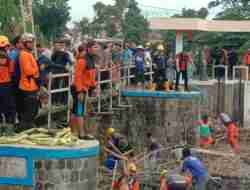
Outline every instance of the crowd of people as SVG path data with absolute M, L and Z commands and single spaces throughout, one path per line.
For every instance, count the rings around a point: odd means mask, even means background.
M 91 40 L 83 43 L 71 52 L 64 39 L 55 40 L 52 48 L 45 48 L 38 42 L 34 48 L 36 39 L 34 35 L 26 33 L 18 37 L 17 35 L 11 44 L 7 36 L 0 36 L 0 60 L 1 64 L 0 69 L 0 76 L 1 106 L 0 114 L 1 124 L 6 126 L 1 128 L 1 134 L 13 135 L 15 123 L 19 124 L 17 130 L 24 130 L 34 127 L 34 120 L 38 113 L 40 107 L 48 102 L 48 89 L 49 73 L 57 74 L 64 73 L 73 73 L 73 84 L 68 84 L 67 78 L 54 78 L 52 84 L 52 89 L 64 88 L 70 85 L 72 93 L 73 99 L 72 121 L 84 123 L 84 120 L 79 118 L 84 116 L 86 111 L 84 106 L 87 92 L 91 95 L 96 87 L 97 79 L 97 69 L 102 70 L 101 76 L 101 80 L 106 80 L 111 78 L 116 91 L 119 87 L 118 85 L 121 75 L 128 78 L 129 72 L 126 68 L 120 71 L 121 67 L 131 66 L 131 74 L 136 76 L 131 80 L 131 84 L 143 88 L 149 88 L 150 84 L 155 83 L 155 90 L 168 90 L 173 89 L 173 82 L 176 76 L 176 82 L 175 89 L 179 90 L 180 73 L 185 81 L 185 90 L 188 90 L 188 68 L 192 60 L 191 55 L 183 52 L 177 55 L 176 57 L 167 55 L 163 44 L 159 44 L 157 48 L 153 49 L 151 43 L 147 43 L 145 48 L 141 45 L 137 46 L 133 43 L 111 42 L 102 43 Z M 62 105 L 67 103 L 67 97 L 66 93 L 60 93 L 51 97 L 53 104 L 60 104 Z M 146 69 L 152 67 L 153 75 L 153 79 L 145 76 Z M 75 134 L 82 134 L 85 129 L 77 129 L 73 126 L 73 130 Z M 37 56 L 33 55 L 36 48 Z M 110 68 L 112 71 L 112 77 L 110 73 Z M 101 88 L 105 88 L 104 84 Z
M 73 104 L 70 125 L 73 134 L 82 139 L 92 139 L 93 137 L 89 135 L 85 127 L 85 117 L 88 111 L 85 104 L 88 95 L 94 94 L 97 84 L 97 71 L 102 69 L 101 80 L 107 80 L 112 78 L 113 85 L 116 89 L 120 87 L 118 85 L 121 76 L 128 78 L 130 73 L 136 77 L 130 82 L 138 88 L 145 88 L 168 91 L 173 90 L 179 90 L 180 78 L 184 78 L 184 90 L 189 92 L 189 80 L 192 76 L 194 65 L 193 57 L 191 53 L 181 52 L 175 56 L 166 53 L 164 45 L 160 43 L 156 48 L 152 48 L 152 43 L 146 43 L 144 49 L 143 45 L 136 46 L 135 43 L 127 43 L 111 42 L 103 43 L 92 40 L 84 42 L 71 53 L 68 48 L 64 39 L 59 39 L 54 41 L 53 48 L 44 48 L 40 43 L 36 44 L 37 56 L 34 55 L 35 36 L 25 32 L 24 34 L 15 38 L 11 44 L 7 36 L 0 36 L 0 135 L 12 136 L 15 132 L 20 132 L 35 127 L 34 122 L 42 104 L 47 104 L 49 73 L 53 74 L 72 73 L 72 84 L 68 84 L 67 78 L 57 78 L 52 81 L 52 88 L 56 89 L 70 86 L 73 99 Z M 108 169 L 113 170 L 116 166 L 116 162 L 123 160 L 128 161 L 128 166 L 121 177 L 115 185 L 119 190 L 138 189 L 138 182 L 136 179 L 136 174 L 137 170 L 135 162 L 134 151 L 130 145 L 126 137 L 116 132 L 112 127 L 107 130 L 107 145 L 103 148 L 108 154 L 105 164 Z M 208 173 L 202 162 L 191 154 L 190 150 L 187 148 L 183 150 L 183 161 L 182 170 L 183 174 L 166 177 L 166 172 L 162 172 L 161 176 L 160 185 L 161 190 L 184 190 L 189 188 L 193 178 L 196 182 L 196 189 L 200 190 L 204 190 L 208 179 Z M 240 147 L 238 141 L 239 135 L 239 131 L 235 123 L 226 114 L 220 114 L 219 118 L 227 129 L 228 142 L 235 152 L 240 152 Z M 209 117 L 205 114 L 199 122 L 200 145 L 206 147 L 213 144 L 212 128 L 209 127 Z M 149 167 L 153 167 L 160 156 L 158 151 L 162 148 L 153 137 L 151 133 L 147 133 L 148 149 L 148 153 L 151 153 Z M 231 65 L 236 63 L 237 56 L 232 51 L 229 53 L 223 49 L 218 57 L 219 62 L 215 64 L 229 65 L 229 71 L 232 71 Z M 62 93 L 52 97 L 53 104 L 66 104 L 67 100 L 67 96 Z M 204 63 L 209 65 L 211 56 L 209 50 L 205 48 L 204 53 Z M 244 56 L 244 63 L 250 67 L 250 49 Z M 153 72 L 152 79 L 148 78 L 145 74 L 147 68 L 151 68 Z M 131 73 L 127 69 L 120 70 L 121 67 L 131 67 Z M 106 88 L 105 84 L 101 88 Z

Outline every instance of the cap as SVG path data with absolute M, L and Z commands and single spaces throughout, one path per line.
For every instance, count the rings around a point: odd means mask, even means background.
M 133 173 L 137 172 L 137 168 L 135 164 L 132 163 L 128 165 L 128 170 L 129 172 L 133 172 Z
M 136 48 L 139 49 L 143 49 L 144 51 L 144 47 L 141 45 L 140 45 Z
M 21 37 L 21 41 L 24 42 L 31 42 L 35 40 L 35 36 L 31 33 L 24 33 Z
M 4 35 L 0 36 L 0 47 L 3 48 L 9 45 L 10 45 L 10 44 L 9 40 L 7 36 L 2 36 Z

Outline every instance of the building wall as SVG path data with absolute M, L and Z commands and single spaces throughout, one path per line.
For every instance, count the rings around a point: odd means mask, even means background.
M 138 150 L 143 150 L 145 147 L 146 138 L 146 133 L 151 132 L 159 142 L 163 145 L 171 145 L 184 143 L 186 139 L 188 143 L 195 144 L 195 132 L 194 123 L 199 117 L 199 106 L 197 106 L 198 100 L 196 99 L 190 99 L 186 100 L 178 99 L 169 99 L 150 97 L 129 97 L 125 99 L 132 107 L 115 114 L 115 115 L 103 117 L 100 121 L 99 126 L 104 129 L 111 126 L 120 130 L 124 134 L 128 136 L 130 142 L 135 145 Z
M 97 186 L 97 172 L 98 164 L 97 157 L 89 157 L 91 158 L 78 159 L 56 160 L 35 160 L 34 165 L 35 190 L 96 190 Z M 4 185 L 0 185 L 0 190 L 33 190 L 33 187 L 18 186 Z M 1 165 L 5 165 L 4 160 L 0 159 Z

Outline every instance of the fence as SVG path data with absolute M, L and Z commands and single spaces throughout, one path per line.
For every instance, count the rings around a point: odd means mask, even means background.
M 91 114 L 98 114 L 96 115 L 103 114 L 101 115 L 109 114 L 113 114 L 113 110 L 124 108 L 128 108 L 132 105 L 123 105 L 121 102 L 121 92 L 125 87 L 130 86 L 132 82 L 131 80 L 136 77 L 133 71 L 136 67 L 132 59 L 127 65 L 118 65 L 107 69 L 103 69 L 97 68 L 97 87 L 95 92 L 95 96 L 93 96 L 87 92 L 86 96 L 87 100 L 85 102 L 85 109 L 87 111 L 88 103 L 92 101 L 97 101 L 97 110 Z M 56 94 L 66 92 L 68 93 L 67 104 L 68 109 L 67 120 L 68 123 L 70 119 L 70 103 L 71 89 L 70 87 L 72 83 L 73 72 L 68 73 L 56 74 L 49 73 L 48 93 L 49 97 L 48 104 L 48 128 L 51 128 L 52 115 L 53 107 L 52 102 L 52 98 L 53 94 Z M 67 86 L 60 88 L 56 89 L 52 89 L 52 84 L 54 79 L 58 79 L 61 78 L 67 78 Z M 153 79 L 153 68 L 152 63 L 145 66 L 145 76 L 149 76 L 149 80 L 152 81 Z M 114 91 L 113 87 L 118 86 L 118 103 L 115 107 L 113 101 Z M 102 99 L 109 100 L 108 110 L 103 110 L 102 101 L 103 103 Z M 103 72 L 108 72 L 108 76 L 106 80 L 101 80 Z M 109 90 L 108 97 L 103 97 L 105 90 Z M 119 78 L 113 78 L 115 73 Z M 108 86 L 107 89 L 103 88 L 104 85 Z

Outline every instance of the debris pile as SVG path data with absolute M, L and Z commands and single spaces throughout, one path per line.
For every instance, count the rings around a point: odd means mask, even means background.
M 76 146 L 80 144 L 80 140 L 72 134 L 70 128 L 65 128 L 59 131 L 55 132 L 50 132 L 49 130 L 42 128 L 33 128 L 20 133 L 15 135 L 15 136 L 8 137 L 2 136 L 4 137 L 0 137 L 0 144 L 15 144 L 39 146 Z

